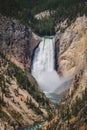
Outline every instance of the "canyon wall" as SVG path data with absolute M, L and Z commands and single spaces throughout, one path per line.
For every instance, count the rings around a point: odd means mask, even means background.
M 87 123 L 86 125 L 87 117 L 87 76 L 87 17 L 85 16 L 81 17 L 78 17 L 75 22 L 74 22 L 68 27 L 61 32 L 61 30 L 58 31 L 56 36 L 57 56 L 57 67 L 58 73 L 62 76 L 67 77 L 65 76 L 71 77 L 69 76 L 73 75 L 73 79 L 72 82 L 67 91 L 67 94 L 64 95 L 64 97 L 61 102 L 58 106 L 57 110 L 58 110 L 56 114 L 52 120 L 43 127 L 43 130 L 69 130 L 73 129 L 77 130 L 83 130 L 87 129 Z
M 31 67 L 31 63 L 33 52 L 33 51 L 37 45 L 38 45 L 40 41 L 40 37 L 39 37 L 33 33 L 31 29 L 25 26 L 18 21 L 14 19 L 5 17 L 5 16 L 0 15 L 0 51 L 4 53 L 9 59 L 22 68 L 24 68 L 26 66 L 29 71 Z
M 57 61 L 59 66 L 58 71 L 60 73 L 64 76 L 77 73 L 77 71 L 78 71 L 84 68 L 84 66 L 86 62 L 86 58 L 87 44 L 87 20 L 86 16 L 82 16 L 84 17 L 79 17 L 75 22 L 71 24 L 71 26 L 66 29 L 65 30 L 63 33 L 58 33 L 57 31 L 56 40 L 56 45 L 57 43 L 59 48 L 58 51 L 58 56 Z
M 6 129 L 7 130 L 15 130 L 22 127 L 33 124 L 38 121 L 42 121 L 47 118 L 48 118 L 48 114 L 47 109 L 49 109 L 50 105 L 49 106 L 49 101 L 45 96 L 39 89 L 37 84 L 35 80 L 29 72 L 31 67 L 32 57 L 34 49 L 37 47 L 40 41 L 40 38 L 31 31 L 31 29 L 25 26 L 18 21 L 17 20 L 0 15 L 0 129 L 2 130 Z
M 58 60 L 58 64 L 59 66 L 58 71 L 61 75 L 66 76 L 76 75 L 80 75 L 80 77 L 83 76 L 83 80 L 79 87 L 80 87 L 79 93 L 83 91 L 81 90 L 84 90 L 86 86 L 86 83 L 84 83 L 86 78 L 85 75 L 86 77 L 86 72 L 87 56 L 87 20 L 86 16 L 81 17 L 77 18 L 75 22 L 71 24 L 71 26 L 66 29 L 60 36 L 57 44 L 59 45 Z M 70 90 L 70 94 L 71 92 L 71 88 L 73 89 L 73 87 L 71 87 Z M 83 72 L 85 74 L 80 74 Z M 79 80 L 80 83 L 80 78 L 78 78 Z M 72 84 L 71 86 L 73 86 Z

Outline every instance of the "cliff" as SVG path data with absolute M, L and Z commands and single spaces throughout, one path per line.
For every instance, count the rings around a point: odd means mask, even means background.
M 36 123 L 36 122 L 45 120 L 48 116 L 49 110 L 48 110 L 50 106 L 49 101 L 45 96 L 38 88 L 38 86 L 35 80 L 31 75 L 29 72 L 31 67 L 32 57 L 34 49 L 37 47 L 40 41 L 40 38 L 33 33 L 30 29 L 19 22 L 19 21 L 5 17 L 4 17 L 0 15 L 0 129 L 3 130 L 15 130 L 22 127 Z
M 31 29 L 25 26 L 18 21 L 14 19 L 5 17 L 5 16 L 0 15 L 0 51 L 4 53 L 9 59 L 22 68 L 24 68 L 26 65 L 26 67 L 30 72 L 32 58 L 33 52 L 33 51 L 37 45 L 38 45 L 40 41 L 40 37 L 39 37 L 32 32 Z
M 56 116 L 48 123 L 43 127 L 43 130 L 73 130 L 71 129 L 78 130 L 83 130 L 87 129 L 87 123 L 86 125 L 87 117 L 87 76 L 87 17 L 85 16 L 81 17 L 78 17 L 75 22 L 74 22 L 62 32 L 61 31 L 57 32 L 56 38 L 57 62 L 58 67 L 57 65 L 58 72 L 60 75 L 65 77 L 68 76 L 68 77 L 73 76 L 73 80 L 72 80 L 71 84 L 68 89 L 67 92 L 60 103 L 57 108 Z
M 58 64 L 59 66 L 58 71 L 64 76 L 71 74 L 74 74 L 75 73 L 84 67 L 86 60 L 86 55 L 85 57 L 86 53 L 87 46 L 86 42 L 87 43 L 86 39 L 87 41 L 86 35 L 87 37 L 87 19 L 84 15 L 83 17 L 79 17 L 75 22 L 71 24 L 71 26 L 67 28 L 64 32 L 65 33 L 60 34 L 60 37 L 58 33 L 57 39 L 58 37 L 60 38 L 56 40 L 56 41 L 59 47 L 58 54 L 59 54 L 58 57 Z

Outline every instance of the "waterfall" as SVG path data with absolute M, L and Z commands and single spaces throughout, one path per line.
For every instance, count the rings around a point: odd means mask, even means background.
M 55 44 L 54 43 L 54 39 L 42 38 L 42 40 L 38 47 L 39 48 L 36 48 L 33 61 L 33 65 L 32 74 L 35 78 L 39 78 L 43 72 L 47 72 L 55 70 L 54 69 L 55 59 L 54 57 L 55 53 L 54 55 L 54 50 Z
M 53 37 L 43 37 L 39 45 L 36 49 L 34 55 L 32 69 L 32 75 L 34 76 L 38 83 L 41 89 L 47 91 L 52 91 L 56 88 L 54 87 L 58 87 L 55 84 L 59 85 L 58 84 L 58 80 L 59 78 L 55 70 L 55 38 Z

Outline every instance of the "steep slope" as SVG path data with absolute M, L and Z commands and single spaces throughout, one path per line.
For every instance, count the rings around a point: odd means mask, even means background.
M 69 76 L 73 75 L 74 77 L 74 78 L 67 93 L 58 106 L 58 110 L 56 116 L 55 115 L 52 121 L 51 121 L 43 127 L 43 130 L 83 130 L 87 129 L 87 107 L 87 17 L 85 16 L 77 18 L 75 22 L 71 24 L 71 26 L 66 29 L 65 29 L 64 33 L 57 33 L 57 40 L 56 45 L 58 49 L 58 53 L 57 51 L 58 57 L 58 64 L 57 62 L 58 67 L 58 71 L 60 75 L 65 76 Z
M 56 62 L 57 66 L 58 73 L 62 76 L 66 77 L 67 76 L 74 76 L 74 75 L 79 73 L 80 71 L 84 70 L 86 63 L 86 59 L 87 43 L 87 20 L 86 16 L 81 17 L 77 18 L 75 22 L 71 24 L 71 26 L 67 28 L 64 32 L 65 33 L 57 32 L 56 39 L 56 48 L 57 58 L 56 56 L 57 64 Z
M 87 33 L 87 20 L 86 16 L 82 16 L 84 17 L 80 17 L 74 22 L 76 23 L 71 24 L 71 26 L 66 29 L 64 33 L 60 34 L 60 35 L 59 39 L 56 40 L 60 40 L 57 43 L 59 47 L 58 54 L 58 64 L 59 66 L 58 70 L 63 76 L 65 75 L 69 75 L 69 73 L 73 74 L 75 73 L 84 67 L 86 61 L 86 57 L 85 54 L 86 56 L 87 43 L 86 45 L 87 41 L 87 37 L 86 39 Z
M 0 15 L 0 51 L 4 53 L 10 60 L 15 62 L 15 64 L 16 64 L 22 68 L 24 68 L 26 66 L 27 69 L 30 70 L 31 64 L 32 59 L 33 51 L 40 41 L 40 38 L 31 31 L 31 29 L 25 26 L 18 21 L 17 20 L 8 18 L 4 16 Z
M 38 88 L 38 86 L 35 80 L 31 75 L 29 72 L 31 66 L 33 51 L 37 46 L 40 40 L 40 38 L 35 35 L 31 30 L 20 23 L 20 22 L 0 15 L 0 129 L 2 130 L 6 129 L 7 130 L 15 129 L 15 130 L 21 127 L 23 127 L 27 125 L 34 124 L 35 122 L 42 121 L 46 119 L 50 113 L 49 109 L 50 109 L 49 101 L 45 96 Z

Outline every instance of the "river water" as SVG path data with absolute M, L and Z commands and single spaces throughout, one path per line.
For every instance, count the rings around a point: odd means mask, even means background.
M 34 125 L 29 126 L 24 128 L 18 129 L 21 130 L 41 130 L 41 128 L 45 122 L 40 122 Z

